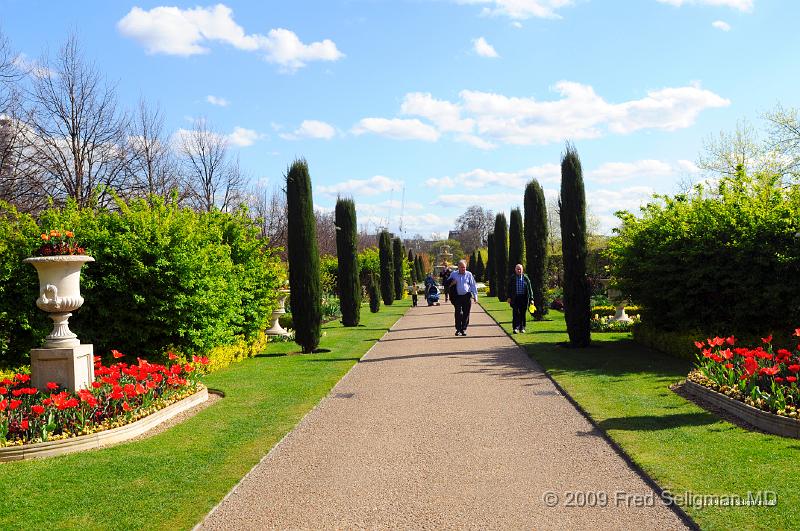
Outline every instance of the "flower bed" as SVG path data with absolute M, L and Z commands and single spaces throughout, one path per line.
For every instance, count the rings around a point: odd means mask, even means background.
M 198 380 L 203 367 L 209 363 L 207 358 L 193 357 L 193 363 L 184 363 L 171 353 L 168 365 L 153 364 L 140 358 L 135 365 L 121 362 L 105 367 L 99 357 L 95 358 L 95 380 L 90 388 L 73 393 L 62 390 L 56 383 L 49 382 L 45 391 L 29 386 L 30 374 L 17 374 L 0 382 L 0 447 L 59 440 L 104 431 L 131 423 L 198 392 L 202 387 Z M 112 350 L 115 359 L 123 358 L 123 354 Z
M 795 419 L 800 418 L 800 387 L 798 387 L 798 373 L 800 373 L 800 345 L 793 351 L 783 348 L 773 349 L 772 335 L 762 338 L 762 344 L 751 348 L 736 345 L 737 341 L 734 336 L 709 338 L 704 342 L 696 341 L 695 346 L 700 350 L 696 368 L 689 373 L 688 380 L 762 410 Z M 794 335 L 800 337 L 800 328 L 797 328 Z
M 612 321 L 610 316 L 603 316 L 595 314 L 590 323 L 590 328 L 592 332 L 626 332 L 630 331 L 633 325 L 639 323 L 640 319 L 639 315 L 631 315 L 629 322 Z

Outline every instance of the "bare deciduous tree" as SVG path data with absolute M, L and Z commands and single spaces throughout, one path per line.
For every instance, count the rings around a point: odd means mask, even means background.
M 128 141 L 130 158 L 127 170 L 131 196 L 146 196 L 155 195 L 165 197 L 177 189 L 179 202 L 186 194 L 182 191 L 177 164 L 164 131 L 164 120 L 159 106 L 150 107 L 144 99 L 140 99 L 136 110 L 130 122 L 130 131 Z
M 286 198 L 285 192 L 281 189 L 276 187 L 269 189 L 263 186 L 258 186 L 252 189 L 248 197 L 248 206 L 254 217 L 258 219 L 262 238 L 268 239 L 270 246 L 283 248 L 281 258 L 286 261 L 286 247 L 288 222 Z
M 114 87 L 102 80 L 94 65 L 84 61 L 76 36 L 70 36 L 53 62 L 45 55 L 41 62 L 41 72 L 34 78 L 30 96 L 34 111 L 30 125 L 36 137 L 33 143 L 32 161 L 53 189 L 55 198 L 72 198 L 82 207 L 89 206 L 95 201 L 102 206 L 110 200 L 109 188 L 125 193 L 125 170 L 128 160 L 124 142 L 127 118 L 118 111 Z
M 228 142 L 225 137 L 213 130 L 204 118 L 195 120 L 191 131 L 184 131 L 180 138 L 180 150 L 183 158 L 185 186 L 192 204 L 199 210 L 210 211 L 216 207 L 223 211 L 228 211 L 236 207 L 243 198 L 243 193 L 245 178 L 239 166 L 238 159 L 230 159 L 228 151 Z
M 461 237 L 458 238 L 464 249 L 470 252 L 476 248 L 486 245 L 488 238 L 488 233 L 494 228 L 494 215 L 491 210 L 485 209 L 478 205 L 472 205 L 462 214 L 455 220 L 455 229 L 461 232 Z
M 320 255 L 330 255 L 337 256 L 336 241 L 335 212 L 324 212 L 317 210 L 315 212 L 317 241 Z

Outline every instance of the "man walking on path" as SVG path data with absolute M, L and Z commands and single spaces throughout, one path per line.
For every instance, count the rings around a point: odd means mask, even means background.
M 507 287 L 508 302 L 512 307 L 512 323 L 513 333 L 525 333 L 526 315 L 529 305 L 533 299 L 531 282 L 528 276 L 523 273 L 523 267 L 520 263 L 515 266 L 515 275 L 512 275 Z
M 466 331 L 468 326 L 472 300 L 477 301 L 477 287 L 472 273 L 466 270 L 466 264 L 465 260 L 459 260 L 457 271 L 452 272 L 445 285 L 451 282 L 455 282 L 455 295 L 453 303 L 455 307 L 455 326 L 456 330 L 455 335 L 467 336 Z

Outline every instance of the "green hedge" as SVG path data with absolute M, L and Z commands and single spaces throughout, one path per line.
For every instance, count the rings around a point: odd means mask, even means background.
M 646 308 L 645 319 L 667 330 L 728 330 L 739 335 L 800 326 L 800 249 L 800 186 L 782 187 L 776 178 L 768 176 L 749 177 L 740 172 L 736 177 L 723 179 L 711 192 L 698 187 L 693 193 L 671 197 L 660 197 L 644 207 L 639 218 L 628 212 L 619 213 L 622 223 L 618 236 L 610 240 L 611 271 L 624 293 Z
M 697 349 L 693 342 L 707 337 L 700 332 L 672 331 L 660 330 L 649 323 L 638 323 L 632 330 L 634 340 L 639 343 L 653 349 L 678 358 L 695 361 L 696 357 Z
M 268 323 L 279 283 L 283 280 L 280 263 L 244 210 L 231 214 L 218 212 L 200 213 L 154 198 L 151 204 L 146 201 L 118 202 L 114 211 L 81 210 L 71 204 L 64 208 L 46 210 L 38 220 L 42 231 L 54 228 L 74 231 L 78 240 L 97 261 L 84 266 L 81 285 L 85 303 L 69 322 L 82 341 L 94 343 L 97 354 L 105 354 L 112 348 L 133 356 L 158 356 L 170 349 L 184 354 L 209 353 L 224 346 L 238 346 L 229 358 L 235 359 L 261 342 L 260 333 Z M 34 304 L 38 283 L 31 267 L 25 264 L 20 277 L 0 278 L 2 292 L 27 292 L 20 305 L 40 314 Z M 0 352 L 0 361 L 9 364 L 27 358 L 26 335 L 12 332 L 9 347 Z M 28 227 L 23 235 L 35 245 L 35 238 Z M 225 365 L 226 360 L 212 360 L 213 365 Z

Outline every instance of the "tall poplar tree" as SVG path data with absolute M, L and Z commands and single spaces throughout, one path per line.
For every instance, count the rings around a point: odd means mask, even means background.
M 564 310 L 570 347 L 588 347 L 591 341 L 590 326 L 590 301 L 591 291 L 586 272 L 587 245 L 585 196 L 581 164 L 578 154 L 573 145 L 568 143 L 561 162 L 561 170 L 562 178 L 559 204 L 564 274 Z
M 400 238 L 394 238 L 392 242 L 392 251 L 394 271 L 393 274 L 393 280 L 394 296 L 395 300 L 400 300 L 403 296 L 404 281 L 403 274 L 403 266 L 404 254 Z
M 535 178 L 527 184 L 524 197 L 524 206 L 526 269 L 531 280 L 535 307 L 534 320 L 542 320 L 544 316 L 544 297 L 546 286 L 546 273 L 548 242 L 548 225 L 546 205 L 543 189 Z
M 321 334 L 321 313 L 319 259 L 316 234 L 316 224 L 314 215 L 311 182 L 307 163 L 303 158 L 293 161 L 286 175 L 287 215 L 293 222 L 288 224 L 287 245 L 289 267 L 290 301 L 295 332 L 295 340 L 301 347 L 303 353 L 311 353 L 318 347 Z
M 338 198 L 335 209 L 335 218 L 338 270 L 337 280 L 340 299 L 340 306 L 342 314 L 342 323 L 346 326 L 357 326 L 360 320 L 361 295 L 362 291 L 359 276 L 359 266 L 357 250 L 357 231 L 355 202 L 351 199 Z

